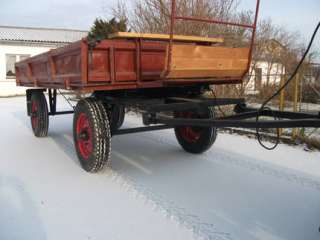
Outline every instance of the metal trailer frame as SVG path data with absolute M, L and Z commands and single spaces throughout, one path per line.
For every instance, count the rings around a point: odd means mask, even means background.
M 182 98 L 170 97 L 164 100 L 169 102 L 160 104 L 146 103 L 143 99 L 144 103 L 140 108 L 142 113 L 143 123 L 148 127 L 128 129 L 120 129 L 113 133 L 113 135 L 117 135 L 173 128 L 179 126 L 206 127 L 224 128 L 228 127 L 241 128 L 252 128 L 256 129 L 265 128 L 286 128 L 309 127 L 320 128 L 320 112 L 316 114 L 283 111 L 271 110 L 263 110 L 247 107 L 244 99 L 240 98 L 220 98 L 216 99 L 206 98 Z M 169 112 L 190 111 L 204 109 L 210 107 L 214 108 L 220 106 L 226 106 L 229 105 L 234 105 L 234 113 L 233 115 L 212 119 L 200 119 L 178 118 L 166 113 Z M 271 117 L 275 120 L 259 120 L 259 117 Z M 120 101 L 120 104 L 126 105 L 125 103 Z
M 172 0 L 171 3 L 170 29 L 169 47 L 167 65 L 167 70 L 170 71 L 172 63 L 172 52 L 174 40 L 174 30 L 175 22 L 178 20 L 190 21 L 201 22 L 211 24 L 218 24 L 230 26 L 235 26 L 253 30 L 252 31 L 248 56 L 248 61 L 247 68 L 242 77 L 243 79 L 245 76 L 248 72 L 249 71 L 252 58 L 253 47 L 254 47 L 256 31 L 259 12 L 260 6 L 260 0 L 256 0 L 256 6 L 255 11 L 254 20 L 252 25 L 248 24 L 244 24 L 225 21 L 214 19 L 208 19 L 196 17 L 184 16 L 177 16 L 176 9 L 176 0 Z
M 107 94 L 104 92 L 96 92 L 92 97 L 98 99 L 107 104 L 121 105 L 127 108 L 133 107 L 142 113 L 142 123 L 146 126 L 137 128 L 121 129 L 115 130 L 111 135 L 121 135 L 142 132 L 169 129 L 179 126 L 206 127 L 224 128 L 228 127 L 241 128 L 251 128 L 255 129 L 264 128 L 285 128 L 312 127 L 316 128 L 320 127 L 320 112 L 317 114 L 272 110 L 266 109 L 262 110 L 254 108 L 248 108 L 244 98 L 213 98 L 193 97 L 182 95 L 173 97 L 171 93 L 175 91 L 174 87 L 168 94 L 160 90 L 160 96 L 153 98 L 144 97 L 135 91 L 129 92 L 126 97 L 120 92 L 116 92 L 112 94 Z M 220 106 L 226 106 L 229 105 L 234 105 L 234 113 L 233 115 L 212 119 L 202 119 L 176 118 L 169 113 L 183 111 L 191 111 L 204 109 L 210 107 L 214 108 Z M 69 114 L 73 114 L 74 110 L 66 111 L 57 111 L 57 90 L 48 88 L 49 116 Z M 38 91 L 45 92 L 47 89 L 27 89 L 27 104 L 28 114 L 30 117 L 30 97 L 33 92 Z M 258 120 L 259 117 L 271 117 L 275 120 Z

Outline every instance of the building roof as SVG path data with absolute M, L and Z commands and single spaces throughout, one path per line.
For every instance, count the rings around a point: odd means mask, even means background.
M 0 41 L 13 41 L 37 43 L 70 43 L 81 39 L 86 36 L 89 32 L 80 30 L 63 29 L 53 28 L 41 28 L 27 27 L 5 26 L 0 26 Z

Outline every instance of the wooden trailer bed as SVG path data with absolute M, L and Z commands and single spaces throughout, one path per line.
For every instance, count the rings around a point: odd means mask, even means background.
M 162 87 L 173 85 L 195 84 L 205 82 L 212 84 L 222 84 L 240 83 L 247 71 L 249 59 L 249 48 L 230 48 L 218 46 L 224 40 L 220 38 L 203 38 L 191 36 L 183 36 L 175 35 L 172 48 L 171 67 L 167 69 L 169 45 L 168 41 L 169 35 L 151 34 L 116 33 L 110 39 L 102 40 L 93 47 L 89 46 L 86 39 L 74 43 L 27 59 L 16 64 L 16 80 L 18 86 L 67 89 L 74 90 L 88 90 L 86 91 Z

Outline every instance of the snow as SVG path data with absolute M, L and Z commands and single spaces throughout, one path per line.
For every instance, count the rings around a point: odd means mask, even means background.
M 301 146 L 294 147 L 281 144 L 274 152 L 262 149 L 255 140 L 240 136 L 220 133 L 214 146 L 203 155 L 193 155 L 184 152 L 177 143 L 172 130 L 168 130 L 120 136 L 115 136 L 112 140 L 112 167 L 98 174 L 89 174 L 81 169 L 74 151 L 72 137 L 72 116 L 59 116 L 50 119 L 49 137 L 40 139 L 33 137 L 25 110 L 25 99 L 21 97 L 0 99 L 1 138 L 0 175 L 0 240 L 22 239 L 26 240 L 49 239 L 140 239 L 269 239 L 274 240 L 291 239 L 319 239 L 320 213 L 320 152 L 304 152 Z M 141 123 L 135 115 L 130 114 L 126 119 L 125 126 L 131 127 Z

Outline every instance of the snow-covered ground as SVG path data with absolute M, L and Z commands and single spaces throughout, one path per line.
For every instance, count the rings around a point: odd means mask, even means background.
M 214 146 L 204 155 L 192 155 L 184 152 L 177 143 L 172 130 L 144 133 L 114 137 L 112 143 L 112 169 L 108 169 L 98 174 L 89 174 L 81 169 L 74 151 L 72 139 L 72 116 L 59 116 L 50 119 L 49 137 L 42 139 L 34 138 L 25 111 L 25 98 L 16 98 L 0 99 L 0 149 L 0 240 L 84 239 L 98 240 L 137 239 L 217 239 L 222 240 L 229 239 L 268 239 L 272 240 L 289 239 L 320 239 L 320 152 L 306 152 L 300 147 L 281 145 L 274 151 L 270 152 L 263 149 L 252 139 L 236 135 L 220 134 Z M 140 121 L 133 115 L 129 115 L 124 126 L 135 126 Z

